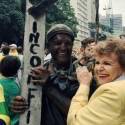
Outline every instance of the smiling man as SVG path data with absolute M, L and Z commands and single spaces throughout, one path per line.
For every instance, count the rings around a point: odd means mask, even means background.
M 72 50 L 74 39 L 74 34 L 72 30 L 67 26 L 63 24 L 58 24 L 56 25 L 55 25 L 48 31 L 47 36 L 47 47 L 52 56 L 52 59 L 46 64 L 42 67 L 42 66 L 32 69 L 31 74 L 35 79 L 31 82 L 41 85 L 43 88 L 42 106 L 41 121 L 41 125 L 66 125 L 67 114 L 69 108 L 70 102 L 76 91 L 79 85 L 77 80 L 75 76 L 75 67 L 72 62 L 73 62 L 73 59 L 71 55 L 72 54 Z M 23 112 L 23 110 L 21 110 L 26 108 L 26 103 L 21 98 L 17 97 L 16 97 L 13 102 L 12 110 L 15 112 Z

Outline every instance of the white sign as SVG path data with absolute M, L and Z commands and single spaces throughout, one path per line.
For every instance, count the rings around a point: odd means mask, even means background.
M 22 84 L 22 96 L 26 98 L 29 106 L 29 109 L 22 115 L 21 116 L 20 121 L 20 125 L 41 125 L 41 109 L 42 89 L 40 86 L 36 86 L 31 83 L 30 69 L 34 67 L 36 67 L 42 64 L 43 64 L 44 49 L 45 35 L 45 13 L 41 14 L 42 15 L 36 18 L 32 17 L 28 12 L 29 8 L 33 7 L 32 6 L 32 4 L 27 0 L 26 6 L 26 19 L 25 28 L 24 47 L 24 68 Z

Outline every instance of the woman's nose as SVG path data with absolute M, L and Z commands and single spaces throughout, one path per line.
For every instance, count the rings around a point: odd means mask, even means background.
M 104 70 L 104 65 L 103 64 L 99 64 L 98 67 L 99 72 L 100 71 Z

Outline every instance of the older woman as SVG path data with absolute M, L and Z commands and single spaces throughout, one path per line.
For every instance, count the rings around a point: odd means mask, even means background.
M 88 71 L 86 67 L 79 67 L 77 70 L 77 76 L 80 83 L 80 86 L 75 96 L 73 97 L 69 111 L 68 118 L 68 125 L 125 125 L 125 43 L 124 41 L 120 41 L 110 40 L 111 41 L 106 41 L 102 43 L 99 43 L 96 48 L 96 57 L 95 72 L 95 76 L 100 86 L 95 92 L 92 96 L 88 102 L 88 97 L 91 78 L 92 78 L 92 74 Z

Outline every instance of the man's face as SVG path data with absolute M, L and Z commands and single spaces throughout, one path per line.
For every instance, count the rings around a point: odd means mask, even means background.
M 85 55 L 89 57 L 94 57 L 95 51 L 94 53 L 96 44 L 95 42 L 92 43 L 88 44 L 85 49 Z
M 58 34 L 54 36 L 52 40 L 53 41 L 50 41 L 49 45 L 49 49 L 51 53 L 53 58 L 58 64 L 63 64 L 61 65 L 68 63 L 69 63 L 71 56 L 72 51 L 73 43 L 71 39 L 71 37 L 66 34 Z

